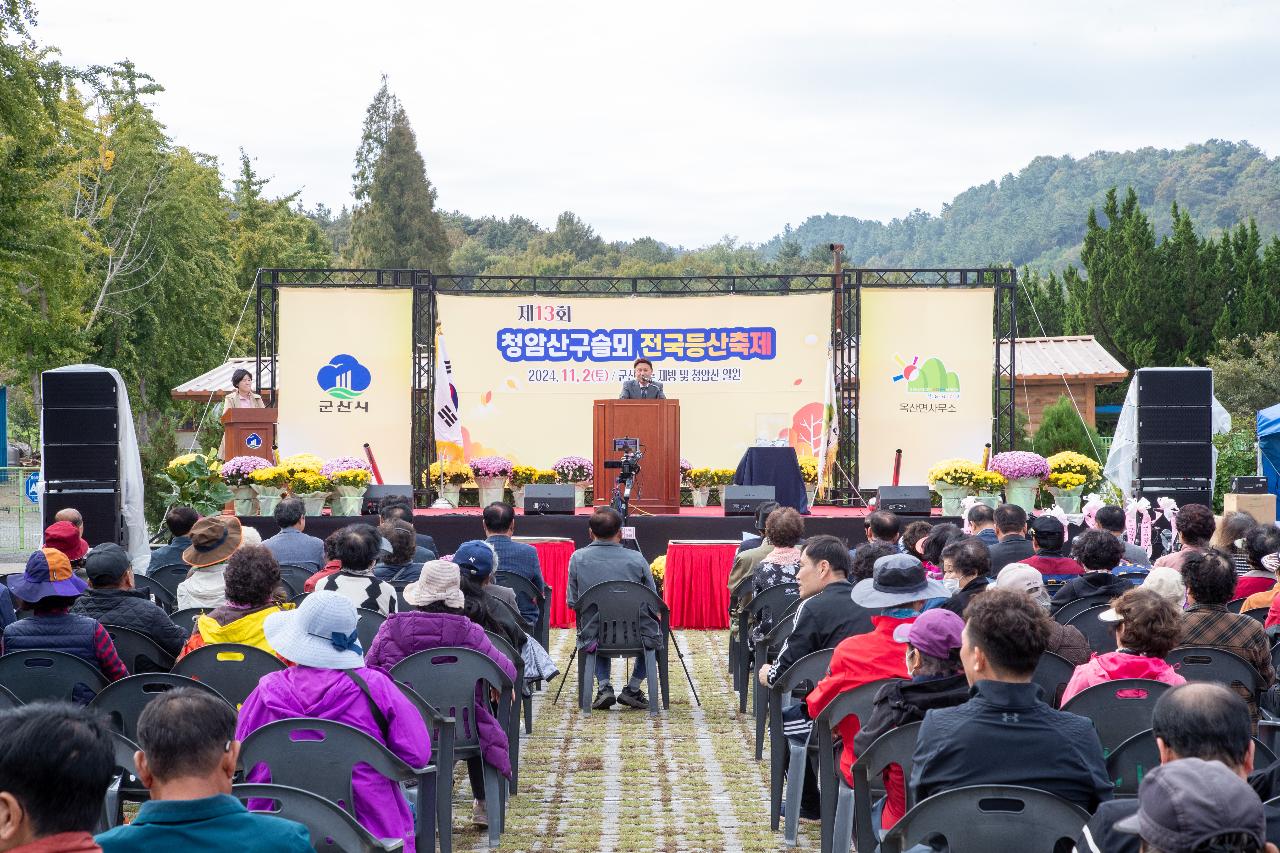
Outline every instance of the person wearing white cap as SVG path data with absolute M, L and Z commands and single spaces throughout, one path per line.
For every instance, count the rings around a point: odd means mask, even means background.
M 1186 587 L 1180 570 L 1166 566 L 1156 566 L 1151 568 L 1142 581 L 1141 587 L 1150 589 L 1181 607 L 1186 603 Z
M 1045 586 L 1043 575 L 1036 569 L 1023 563 L 1010 563 L 1000 570 L 995 582 L 997 588 L 1012 590 L 1026 595 L 1047 611 L 1050 604 L 1050 598 Z M 1051 620 L 1050 633 L 1046 651 L 1059 655 L 1076 667 L 1090 660 L 1091 650 L 1086 639 L 1078 628 Z
M 418 710 L 383 671 L 366 665 L 357 636 L 356 606 L 345 596 L 335 591 L 315 591 L 295 610 L 272 613 L 262 625 L 271 648 L 298 665 L 264 676 L 240 709 L 236 738 L 242 741 L 258 728 L 277 720 L 301 717 L 318 717 L 352 726 L 368 734 L 412 767 L 426 767 L 431 757 L 430 735 Z M 414 851 L 414 823 L 412 813 L 396 782 L 363 765 L 353 771 L 352 786 L 356 819 L 377 838 L 403 838 L 405 851 Z M 269 769 L 262 764 L 247 769 L 247 782 L 269 782 Z

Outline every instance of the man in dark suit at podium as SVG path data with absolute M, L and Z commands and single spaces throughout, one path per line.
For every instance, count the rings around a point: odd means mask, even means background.
M 653 366 L 649 359 L 641 357 L 636 360 L 633 365 L 636 378 L 624 381 L 619 399 L 666 399 L 661 384 L 652 380 Z

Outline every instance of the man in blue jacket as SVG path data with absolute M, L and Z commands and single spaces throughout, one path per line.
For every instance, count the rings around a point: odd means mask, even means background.
M 512 540 L 515 530 L 515 513 L 512 506 L 503 502 L 494 502 L 483 510 L 483 526 L 487 542 L 491 545 L 498 558 L 497 570 L 517 574 L 526 579 L 545 596 L 546 585 L 540 570 L 540 563 L 537 551 L 533 546 Z M 517 591 L 518 610 L 527 623 L 536 624 L 539 617 L 539 604 L 523 592 Z

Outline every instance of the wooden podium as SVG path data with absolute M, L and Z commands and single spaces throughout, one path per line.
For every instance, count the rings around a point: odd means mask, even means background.
M 619 438 L 637 438 L 645 455 L 640 462 L 641 470 L 632 493 L 631 508 L 653 514 L 678 514 L 680 505 L 680 413 L 678 400 L 609 400 L 594 400 L 593 425 L 594 505 L 608 505 L 611 499 L 619 469 L 603 467 L 605 460 L 618 460 L 622 454 L 613 450 L 613 440 Z
M 225 411 L 220 420 L 224 427 L 223 453 L 226 459 L 243 455 L 261 457 L 274 464 L 273 451 L 276 435 L 277 408 L 234 408 Z

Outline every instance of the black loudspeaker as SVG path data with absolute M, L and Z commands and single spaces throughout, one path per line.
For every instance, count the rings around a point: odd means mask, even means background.
M 1189 478 L 1210 480 L 1213 472 L 1212 444 L 1208 442 L 1191 443 L 1159 442 L 1141 443 L 1138 444 L 1137 477 L 1142 480 L 1184 479 Z
M 1230 492 L 1236 494 L 1265 494 L 1268 490 L 1267 478 L 1259 476 L 1236 476 L 1231 479 L 1230 486 Z
M 1212 406 L 1212 370 L 1208 368 L 1192 367 L 1171 368 L 1142 368 L 1137 371 L 1138 388 L 1137 403 L 1139 407 L 1162 406 Z
M 1193 367 L 1176 368 L 1144 368 L 1137 371 L 1138 437 L 1135 485 L 1139 495 L 1154 502 L 1157 497 L 1171 497 L 1181 505 L 1188 503 L 1211 504 L 1213 476 L 1212 425 L 1213 379 L 1212 369 Z
M 1138 443 L 1158 442 L 1211 443 L 1212 409 L 1208 406 L 1182 407 L 1149 407 L 1139 406 L 1138 411 Z
M 721 489 L 721 499 L 724 516 L 731 516 L 754 515 L 758 507 L 763 503 L 776 500 L 776 491 L 774 486 L 761 486 L 727 485 Z
M 94 371 L 46 372 L 41 376 L 43 468 L 44 479 L 43 522 L 47 527 L 60 509 L 75 508 L 85 520 L 85 538 L 91 545 L 124 541 L 121 508 L 119 443 L 120 437 L 117 384 L 110 372 Z
M 574 486 L 566 484 L 531 484 L 525 488 L 523 510 L 526 515 L 539 514 L 547 515 L 553 514 L 574 515 L 576 499 Z
M 1149 499 L 1154 512 L 1157 507 L 1157 499 L 1161 497 L 1172 498 L 1179 507 L 1192 503 L 1212 507 L 1212 494 L 1209 482 L 1202 479 L 1187 479 L 1183 480 L 1156 480 L 1140 481 L 1137 497 Z
M 378 515 L 378 505 L 383 498 L 394 495 L 407 497 L 412 507 L 413 501 L 413 488 L 407 484 L 388 485 L 384 484 L 370 484 L 366 488 L 363 498 L 361 511 L 363 515 Z
M 117 390 L 115 381 L 111 374 L 104 371 L 63 371 L 42 373 L 42 405 L 46 408 L 109 408 L 113 410 L 117 407 Z
M 927 486 L 882 486 L 878 492 L 877 510 L 889 511 L 901 516 L 929 516 L 931 512 L 931 500 L 930 491 Z
M 63 509 L 73 508 L 80 512 L 84 523 L 83 538 L 92 546 L 108 542 L 123 543 L 123 535 L 120 491 L 111 488 L 91 489 L 67 489 L 46 492 L 44 499 L 44 523 L 46 527 L 53 523 L 55 514 Z

